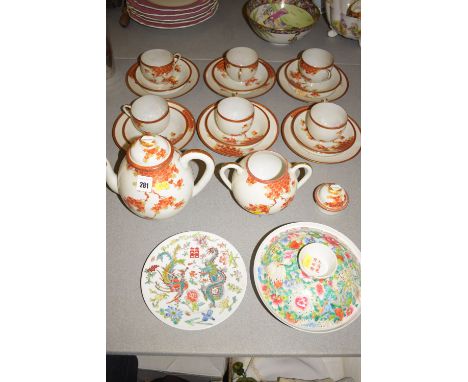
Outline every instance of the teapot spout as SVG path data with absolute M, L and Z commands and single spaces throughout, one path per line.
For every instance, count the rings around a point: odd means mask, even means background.
M 114 192 L 118 194 L 117 177 L 116 173 L 113 170 L 108 160 L 106 158 L 106 182 L 110 189 Z

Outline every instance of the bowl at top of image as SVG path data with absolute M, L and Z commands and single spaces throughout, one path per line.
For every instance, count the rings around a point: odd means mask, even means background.
M 244 13 L 252 28 L 258 36 L 265 40 L 275 44 L 288 44 L 305 36 L 320 17 L 320 11 L 312 0 L 249 0 L 244 7 Z

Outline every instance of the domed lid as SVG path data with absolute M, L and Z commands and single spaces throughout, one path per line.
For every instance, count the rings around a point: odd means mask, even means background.
M 163 163 L 171 157 L 173 153 L 173 147 L 166 139 L 160 136 L 153 136 L 145 135 L 136 140 L 131 146 L 127 153 L 127 158 L 129 162 L 137 167 L 147 167 L 149 168 L 161 165 Z
M 272 232 L 264 239 L 255 255 L 254 268 L 255 284 L 262 301 L 275 317 L 286 324 L 297 329 L 312 332 L 319 332 L 335 330 L 348 324 L 360 315 L 360 251 L 350 239 L 330 227 L 310 222 L 287 224 Z
M 349 202 L 348 194 L 344 188 L 337 184 L 331 183 L 323 183 L 316 188 L 314 192 L 314 199 L 318 206 L 323 209 L 332 212 L 336 212 L 344 210 L 348 206 Z

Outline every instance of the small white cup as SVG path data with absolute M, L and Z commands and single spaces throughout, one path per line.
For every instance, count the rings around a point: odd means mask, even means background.
M 180 60 L 181 56 L 179 53 L 172 54 L 171 52 L 163 49 L 152 49 L 147 51 L 146 51 L 140 56 L 139 63 L 142 74 L 148 80 L 158 84 L 164 83 L 166 81 L 173 75 L 175 64 Z
M 317 48 L 312 48 L 304 51 L 301 56 L 299 60 L 299 70 L 302 76 L 311 82 L 314 83 L 322 82 L 331 78 L 334 61 L 333 55 L 329 52 L 325 50 Z
M 347 112 L 340 106 L 336 104 L 327 102 L 324 102 L 313 105 L 306 114 L 306 125 L 310 134 L 311 134 L 314 139 L 321 141 L 332 141 L 340 136 L 340 135 L 345 128 L 348 120 Z
M 239 97 L 228 97 L 219 102 L 216 109 L 215 116 L 216 123 L 221 131 L 228 135 L 239 135 L 244 133 L 250 129 L 254 118 L 255 110 L 253 104 L 246 99 Z
M 131 119 L 133 124 L 138 130 L 144 134 L 157 135 L 161 133 L 168 126 L 170 119 L 170 112 L 168 103 L 164 98 L 154 95 L 145 95 L 138 98 L 129 105 L 122 105 L 122 111 Z
M 228 75 L 235 81 L 240 82 L 244 82 L 249 80 L 254 77 L 258 67 L 259 58 L 257 53 L 253 49 L 246 47 L 237 47 L 231 49 L 226 53 L 225 60 L 225 68 Z
M 337 266 L 337 261 L 336 256 L 332 250 L 326 245 L 319 243 L 310 243 L 300 249 L 298 257 L 298 262 L 300 268 L 307 276 L 320 279 L 330 277 L 335 273 Z

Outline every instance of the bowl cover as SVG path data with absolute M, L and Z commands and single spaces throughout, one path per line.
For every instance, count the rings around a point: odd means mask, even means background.
M 264 304 L 274 316 L 284 323 L 296 329 L 311 332 L 322 332 L 336 330 L 347 325 L 356 319 L 360 313 L 360 251 L 346 236 L 327 226 L 315 223 L 302 222 L 289 224 L 276 229 L 263 240 L 255 256 L 254 266 L 255 284 L 259 294 Z M 301 248 L 309 243 L 320 243 L 329 247 L 337 257 L 337 267 L 335 272 L 332 276 L 322 279 L 316 279 L 308 276 L 302 272 L 298 263 L 298 254 Z

